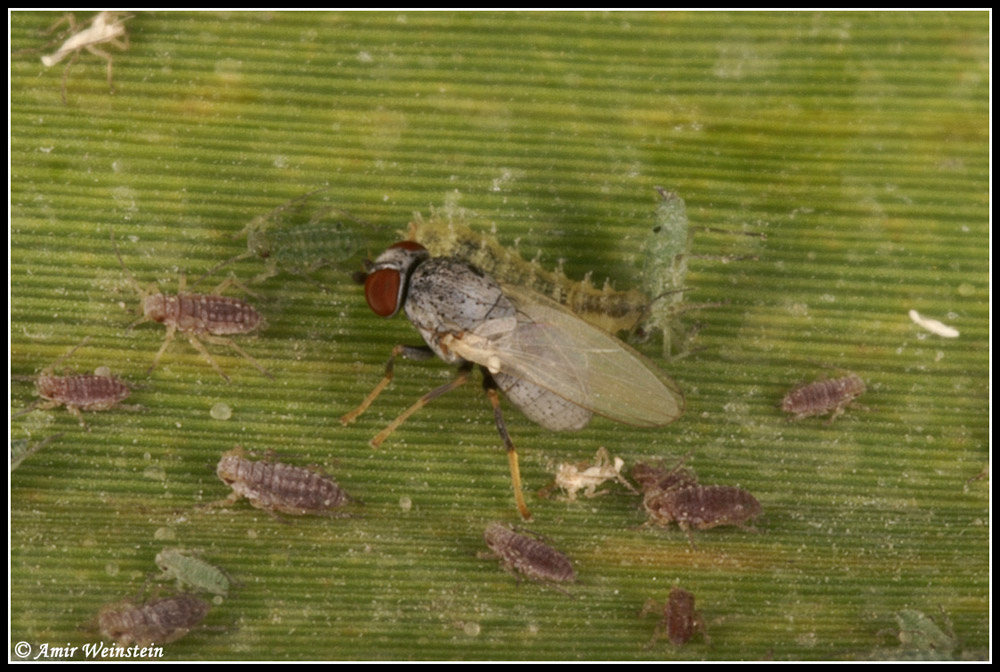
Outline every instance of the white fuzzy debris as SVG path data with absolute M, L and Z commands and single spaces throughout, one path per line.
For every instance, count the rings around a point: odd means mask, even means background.
M 939 321 L 934 319 L 921 316 L 917 311 L 910 309 L 909 316 L 914 323 L 935 334 L 947 338 L 957 338 L 961 334 L 958 330 Z

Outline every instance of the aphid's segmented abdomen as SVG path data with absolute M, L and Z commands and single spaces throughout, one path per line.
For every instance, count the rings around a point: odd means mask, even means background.
M 339 507 L 350 501 L 350 497 L 330 478 L 305 468 L 267 461 L 252 461 L 241 456 L 241 452 L 231 451 L 220 460 L 217 471 L 219 477 L 231 487 L 236 494 L 246 497 L 255 508 L 292 514 L 318 513 Z
M 741 526 L 747 521 L 760 515 L 762 511 L 760 504 L 753 495 L 743 489 L 731 486 L 695 486 L 648 493 L 643 504 L 653 520 L 662 524 L 676 522 L 683 528 L 707 529 L 721 525 L 734 525 Z
M 65 376 L 40 375 L 35 383 L 38 391 L 43 398 L 83 410 L 108 410 L 129 397 L 131 390 L 125 382 L 114 376 L 83 375 Z
M 252 332 L 262 325 L 263 318 L 252 306 L 238 299 L 222 296 L 184 293 L 174 296 L 165 296 L 167 313 L 180 331 L 201 334 L 206 333 L 216 335 L 239 334 Z
M 851 402 L 866 391 L 866 386 L 863 380 L 854 373 L 840 378 L 817 381 L 797 388 L 787 393 L 782 402 L 782 409 L 786 412 L 795 414 L 797 419 L 834 412 L 834 418 Z
M 210 605 L 203 600 L 190 594 L 182 594 L 173 597 L 157 600 L 141 605 L 134 605 L 128 602 L 103 607 L 98 616 L 98 626 L 103 635 L 112 639 L 122 646 L 133 644 L 140 646 L 170 643 L 185 635 L 207 615 Z
M 506 568 L 520 573 L 532 579 L 553 582 L 575 582 L 576 576 L 569 558 L 560 552 L 540 541 L 518 533 L 500 523 L 493 523 L 485 530 L 484 537 L 488 546 L 503 562 Z

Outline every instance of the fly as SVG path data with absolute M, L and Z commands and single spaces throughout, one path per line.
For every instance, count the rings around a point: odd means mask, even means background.
M 517 453 L 503 420 L 497 389 L 501 389 L 528 418 L 553 432 L 585 428 L 594 413 L 622 423 L 642 427 L 660 427 L 677 420 L 684 411 L 684 398 L 677 384 L 636 351 L 604 331 L 585 322 L 555 302 L 524 288 L 503 286 L 471 264 L 452 257 L 432 257 L 423 245 L 407 240 L 389 247 L 369 268 L 364 281 L 366 298 L 374 313 L 389 318 L 402 309 L 424 339 L 426 347 L 395 346 L 381 381 L 357 408 L 341 418 L 345 424 L 362 414 L 392 379 L 395 358 L 428 359 L 436 355 L 447 362 L 461 365 L 457 378 L 423 396 L 371 440 L 376 447 L 409 416 L 435 398 L 465 383 L 476 364 L 484 374 L 484 387 L 494 411 L 496 425 L 507 451 L 517 506 L 523 518 L 531 518 L 521 491 Z

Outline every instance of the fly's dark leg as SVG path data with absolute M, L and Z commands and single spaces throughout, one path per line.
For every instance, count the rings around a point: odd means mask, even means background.
M 401 355 L 406 359 L 419 360 L 432 359 L 435 353 L 427 346 L 415 346 L 397 345 L 393 349 L 390 357 L 386 365 L 384 377 L 361 403 L 357 408 L 341 417 L 342 424 L 346 425 L 353 421 L 362 414 L 388 385 L 391 381 L 393 376 L 394 360 Z
M 370 441 L 370 445 L 374 448 L 378 448 L 383 441 L 411 415 L 431 401 L 460 386 L 468 380 L 472 367 L 472 363 L 465 363 L 458 369 L 458 375 L 450 382 L 427 393 L 394 420 Z
M 496 384 L 492 376 L 484 367 L 480 367 L 483 373 L 483 387 L 494 410 L 495 422 L 507 453 L 517 508 L 525 520 L 531 520 L 532 516 L 526 505 L 522 490 L 517 451 L 507 430 L 503 417 Z

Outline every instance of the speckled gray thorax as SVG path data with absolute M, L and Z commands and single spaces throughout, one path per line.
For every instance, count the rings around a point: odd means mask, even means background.
M 484 322 L 514 316 L 518 310 L 493 278 L 469 263 L 454 258 L 440 257 L 429 259 L 419 264 L 411 273 L 404 306 L 406 315 L 435 353 L 447 362 L 456 363 L 463 360 L 453 353 L 442 351 L 437 341 L 443 334 L 474 330 Z M 593 415 L 590 411 L 526 380 L 503 373 L 497 373 L 492 376 L 500 389 L 530 419 L 540 425 L 554 431 L 577 430 L 587 425 Z
M 428 259 L 415 268 L 410 276 L 404 308 L 406 315 L 437 355 L 452 364 L 462 360 L 454 354 L 442 352 L 435 336 L 475 329 L 485 321 L 513 316 L 517 311 L 494 279 L 468 263 L 452 258 L 440 257 Z

